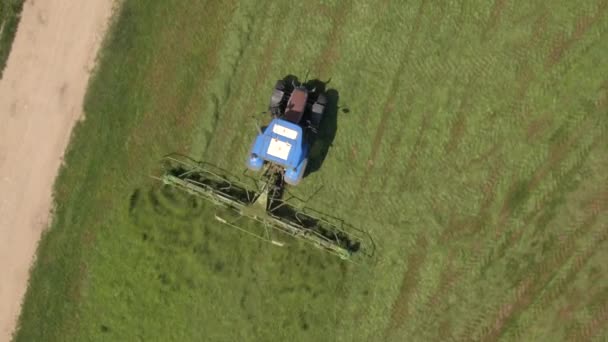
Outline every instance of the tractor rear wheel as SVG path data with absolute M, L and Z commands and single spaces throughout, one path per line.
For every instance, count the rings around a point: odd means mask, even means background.
M 318 97 L 316 102 L 320 104 L 325 105 L 327 104 L 327 99 L 325 95 L 326 94 L 320 94 Z
M 285 89 L 285 81 L 281 80 L 278 80 L 275 85 L 275 88 L 273 89 L 284 91 Z
M 327 100 L 324 94 L 320 94 L 319 96 L 313 105 L 312 108 L 311 122 L 313 126 L 318 127 L 320 125 L 323 115 L 325 111 Z

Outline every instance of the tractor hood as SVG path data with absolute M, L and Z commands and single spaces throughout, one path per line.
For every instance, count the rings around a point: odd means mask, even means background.
M 262 134 L 258 135 L 253 145 L 252 153 L 256 154 L 259 158 L 281 165 L 287 169 L 292 168 L 296 168 L 304 158 L 302 146 L 302 139 L 303 132 L 300 126 L 285 120 L 279 119 L 274 119 L 265 130 Z

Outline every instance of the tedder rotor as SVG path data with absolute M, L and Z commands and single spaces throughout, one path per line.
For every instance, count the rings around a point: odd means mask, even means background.
M 199 162 L 187 157 L 174 154 L 164 157 L 164 172 L 160 179 L 165 185 L 175 187 L 195 196 L 205 199 L 236 214 L 236 218 L 244 217 L 257 221 L 264 227 L 264 233 L 256 233 L 216 214 L 215 218 L 221 222 L 279 246 L 284 244 L 270 236 L 272 231 L 278 231 L 306 241 L 343 259 L 350 260 L 354 254 L 371 256 L 373 252 L 373 242 L 370 237 L 339 219 L 323 215 L 310 209 L 294 205 L 292 201 L 283 199 L 287 185 L 295 186 L 300 183 L 307 165 L 310 148 L 324 113 L 327 102 L 324 94 L 292 80 L 291 85 L 284 81 L 278 81 L 270 101 L 269 110 L 273 120 L 256 138 L 249 153 L 246 163 L 249 170 L 260 173 L 260 177 L 251 184 L 242 181 L 226 171 L 208 163 Z

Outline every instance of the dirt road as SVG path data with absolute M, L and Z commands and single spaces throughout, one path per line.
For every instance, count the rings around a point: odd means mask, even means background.
M 84 95 L 90 72 L 112 11 L 113 0 L 30 0 L 25 3 L 19 28 L 3 78 L 0 82 L 0 341 L 8 341 L 14 329 L 27 283 L 29 268 L 33 260 L 38 240 L 49 221 L 52 186 L 55 178 L 74 123 L 81 115 Z

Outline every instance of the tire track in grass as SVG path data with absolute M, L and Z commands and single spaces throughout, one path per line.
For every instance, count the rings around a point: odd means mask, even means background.
M 598 95 L 596 99 L 595 104 L 597 111 L 602 112 L 608 110 L 608 80 L 605 80 L 602 84 L 598 90 Z
M 316 73 L 315 78 L 322 78 L 321 71 L 326 71 L 323 61 L 329 56 L 335 55 L 335 51 L 334 47 L 339 40 L 342 34 L 342 29 L 347 12 L 352 6 L 352 0 L 345 1 L 340 1 L 337 6 L 332 6 L 325 4 L 316 4 L 308 5 L 306 9 L 309 15 L 316 16 L 320 16 L 326 18 L 332 22 L 331 28 L 327 36 L 327 40 L 320 54 L 312 64 L 313 71 L 311 72 Z M 288 40 L 289 42 L 286 51 L 286 60 L 293 60 L 298 52 L 297 45 L 301 43 L 301 40 L 292 36 L 298 34 L 297 29 Z
M 572 187 L 572 180 L 576 178 L 577 173 L 584 164 L 591 152 L 600 145 L 602 138 L 601 132 L 600 135 L 596 136 L 590 144 L 572 152 L 575 156 L 575 160 L 574 165 L 564 172 L 559 173 L 553 181 L 555 187 L 539 198 L 536 202 L 535 209 L 530 212 L 525 214 L 523 218 L 523 227 L 530 225 L 535 219 L 537 230 L 540 225 L 539 221 L 544 220 L 543 227 L 554 217 L 555 213 L 550 211 L 549 214 L 544 214 L 545 206 L 550 206 L 552 202 L 561 200 L 560 194 L 568 190 L 569 187 Z M 497 234 L 502 234 L 502 228 L 511 214 L 507 216 L 499 216 L 499 229 Z M 530 196 L 525 187 L 522 187 L 523 194 L 518 195 L 523 202 Z M 520 231 L 511 237 L 511 240 L 517 240 L 524 231 Z M 543 166 L 541 165 L 536 171 L 540 170 Z M 580 183 L 580 179 L 574 183 L 576 184 Z M 512 191 L 507 196 L 512 196 Z
M 263 80 L 268 77 L 268 72 L 271 68 L 273 63 L 273 55 L 276 51 L 277 47 L 282 40 L 271 35 L 270 40 L 266 43 L 261 55 L 262 65 L 260 66 L 255 74 L 253 86 L 255 87 L 254 90 L 248 92 L 247 97 L 244 101 L 248 104 L 257 102 L 253 99 L 265 94 L 270 94 L 271 89 L 262 89 L 257 85 L 261 85 Z M 239 138 L 238 134 L 235 138 L 232 138 L 225 158 L 229 161 L 228 165 L 234 165 L 237 158 L 241 158 L 244 156 L 238 154 L 237 152 L 244 140 Z M 238 123 L 247 122 L 248 124 L 248 116 L 251 112 L 242 112 L 238 119 Z M 248 131 L 249 124 L 245 125 L 246 126 L 240 125 L 241 130 Z M 268 7 L 271 2 L 266 2 L 267 6 L 263 9 L 263 13 L 268 13 Z M 277 11 L 280 13 L 284 12 L 284 7 L 278 7 Z M 275 16 L 271 13 L 267 18 L 272 18 Z M 240 102 L 244 100 L 239 97 Z M 263 27 L 267 25 L 262 25 Z
M 261 81 L 268 76 L 268 71 L 272 65 L 272 55 L 280 40 L 275 39 L 265 46 L 262 56 L 264 62 L 256 74 L 254 82 L 254 87 L 259 84 L 262 84 Z M 243 156 L 238 156 L 236 152 L 244 141 L 236 137 L 231 139 L 230 146 L 226 155 L 226 159 L 229 160 L 229 165 L 234 165 L 235 158 Z M 265 89 L 256 88 L 254 90 L 249 92 L 247 99 L 245 103 L 255 103 L 254 97 L 260 96 Z M 249 112 L 243 112 L 241 117 L 237 118 L 239 123 L 246 122 L 246 126 L 240 125 L 242 131 L 249 131 L 248 118 Z
M 547 222 L 554 216 L 544 217 L 541 215 L 546 207 L 562 193 L 566 192 L 568 187 L 570 184 L 568 182 L 574 179 L 591 152 L 600 145 L 601 140 L 601 136 L 598 136 L 587 146 L 581 148 L 579 152 L 577 152 L 578 156 L 577 160 L 571 168 L 565 172 L 561 173 L 555 180 L 556 186 L 553 190 L 544 195 L 540 200 L 536 206 L 536 209 L 525 215 L 523 221 L 524 227 L 530 224 L 534 221 L 536 221 L 536 226 L 540 225 L 540 220 Z M 574 184 L 577 185 L 581 181 L 580 179 Z
M 512 102 L 510 102 L 507 109 L 520 116 L 522 120 L 528 119 L 528 109 L 524 106 L 526 97 L 533 82 L 539 77 L 533 70 L 532 65 L 537 59 L 541 59 L 539 47 L 546 39 L 545 35 L 547 27 L 547 23 L 551 13 L 545 7 L 545 5 L 541 5 L 536 11 L 540 12 L 534 21 L 531 35 L 529 40 L 516 45 L 512 48 L 515 53 L 516 64 L 520 66 L 519 71 L 516 76 L 516 92 Z
M 605 202 L 600 209 L 592 210 L 577 228 L 565 239 L 561 241 L 550 256 L 537 263 L 528 274 L 531 275 L 519 283 L 515 292 L 513 300 L 505 303 L 500 307 L 490 325 L 482 329 L 481 341 L 495 341 L 504 333 L 504 329 L 507 324 L 517 318 L 519 314 L 528 308 L 535 298 L 544 290 L 546 286 L 553 277 L 555 272 L 565 265 L 576 251 L 576 240 L 581 237 L 587 235 L 597 222 L 600 214 L 608 209 Z M 605 234 L 605 226 L 603 229 Z
M 608 325 L 608 302 L 605 302 L 597 312 L 595 312 L 592 319 L 585 325 L 575 331 L 568 336 L 568 341 L 589 341 L 594 338 L 599 336 L 600 332 L 607 329 Z
M 520 180 L 513 183 L 508 191 L 499 214 L 498 224 L 496 234 L 497 238 L 501 236 L 505 229 L 505 225 L 507 221 L 515 211 L 521 207 L 528 199 L 530 195 L 553 170 L 556 170 L 563 160 L 569 155 L 568 151 L 575 147 L 584 135 L 589 132 L 588 128 L 593 122 L 587 117 L 578 127 L 574 129 L 574 132 L 565 138 L 565 142 L 555 142 L 550 147 L 548 160 L 541 164 L 527 180 L 522 181 Z M 556 139 L 561 139 L 560 134 L 564 134 L 560 130 L 555 133 Z
M 486 162 L 493 157 L 500 153 L 502 145 L 500 143 L 496 142 L 489 148 L 479 156 L 473 158 L 464 166 L 464 170 L 467 170 L 472 168 L 482 162 Z
M 379 189 L 385 189 L 387 181 L 392 178 L 392 173 L 398 168 L 394 167 L 394 162 L 401 151 L 402 145 L 401 143 L 405 135 L 402 131 L 398 131 L 390 142 L 391 148 L 384 162 L 380 168 L 379 174 L 383 175 Z M 415 92 L 410 89 L 403 108 L 407 113 L 406 109 L 411 108 L 415 97 Z
M 503 12 L 507 4 L 508 0 L 495 0 L 492 7 L 489 18 L 481 35 L 481 41 L 487 41 L 489 36 L 496 28 L 500 24 L 500 20 Z
M 534 210 L 522 218 L 523 223 L 506 239 L 502 239 L 498 246 L 492 249 L 492 253 L 489 257 L 485 258 L 481 266 L 482 270 L 489 268 L 494 260 L 499 260 L 504 256 L 508 249 L 516 244 L 526 231 L 525 227 L 532 227 L 536 228 L 530 233 L 534 236 L 541 235 L 543 231 L 554 218 L 559 211 L 557 207 L 559 203 L 563 202 L 565 194 L 579 185 L 581 178 L 577 179 L 577 175 L 587 159 L 589 154 L 594 148 L 598 146 L 600 139 L 596 138 L 591 144 L 583 148 L 578 154 L 574 164 L 570 169 L 562 173 L 554 180 L 555 186 L 536 203 Z M 535 224 L 531 226 L 530 225 L 536 220 Z
M 180 15 L 181 20 L 174 28 L 163 31 L 163 41 L 170 42 L 162 45 L 161 49 L 152 58 L 151 66 L 147 79 L 143 84 L 150 85 L 153 99 L 160 100 L 154 102 L 154 112 L 167 113 L 174 113 L 172 123 L 181 131 L 194 127 L 196 114 L 194 110 L 195 104 L 199 99 L 197 95 L 202 94 L 208 86 L 209 80 L 205 77 L 198 78 L 193 89 L 187 89 L 188 95 L 185 101 L 183 115 L 177 113 L 182 112 L 180 94 L 168 93 L 167 86 L 176 76 L 175 67 L 181 64 L 180 59 L 184 57 L 174 51 L 189 51 L 189 48 L 202 44 L 201 39 L 205 42 L 205 50 L 210 52 L 204 56 L 200 70 L 213 70 L 213 66 L 218 65 L 218 50 L 225 32 L 197 38 L 191 28 L 195 23 L 197 15 L 191 13 Z M 210 15 L 210 23 L 220 27 L 226 24 L 232 15 L 219 15 L 219 13 L 226 13 L 227 8 L 234 8 L 234 2 L 212 2 L 211 5 L 205 5 L 205 13 Z M 133 140 L 137 146 L 146 139 L 140 138 L 150 134 L 151 127 L 158 126 L 158 118 L 152 113 L 146 113 L 142 119 L 142 123 L 137 129 L 142 134 L 132 134 Z M 183 153 L 189 151 L 189 146 L 183 146 L 177 150 Z M 173 39 L 177 35 L 181 39 Z
M 389 146 L 392 146 L 380 169 L 379 174 L 384 175 L 381 180 L 380 189 L 384 189 L 386 187 L 387 181 L 391 179 L 394 172 L 399 172 L 398 168 L 394 167 L 393 161 L 397 160 L 397 157 L 404 147 L 402 144 L 403 139 L 406 135 L 402 131 L 398 131 L 390 141 Z M 435 15 L 430 20 L 435 23 L 432 32 L 428 36 L 435 36 L 436 32 L 440 30 L 442 21 L 444 21 L 446 13 L 444 6 L 439 6 L 439 8 L 432 11 Z M 402 110 L 407 115 L 408 109 L 412 108 L 416 97 L 416 93 L 413 88 L 409 88 Z M 427 76 L 435 81 L 439 81 L 438 76 L 441 72 L 441 67 L 433 70 L 436 74 L 431 74 L 431 72 L 427 72 Z M 406 120 L 401 124 L 404 125 L 409 117 L 409 116 L 405 116 Z
M 605 232 L 595 245 L 580 255 L 576 257 L 573 263 L 573 267 L 563 283 L 558 283 L 558 287 L 554 290 L 550 290 L 541 300 L 539 308 L 544 308 L 548 302 L 561 293 L 561 287 L 567 286 L 567 279 L 572 278 L 577 274 L 600 244 L 607 238 Z M 591 212 L 591 216 L 583 221 L 582 227 L 589 227 L 587 230 L 591 228 L 596 222 L 599 215 L 608 208 L 606 197 L 607 192 L 604 190 L 598 194 L 594 195 L 588 200 L 584 202 L 586 210 Z M 515 311 L 513 306 L 509 304 L 505 304 L 499 313 L 495 322 L 497 327 L 501 327 Z M 566 257 L 563 253 L 560 257 L 562 261 L 559 265 L 563 266 L 575 252 L 574 247 L 574 241 L 569 244 L 564 244 L 564 246 L 571 246 L 570 254 Z M 482 250 L 475 250 L 469 264 L 476 264 L 475 260 L 480 260 Z M 520 297 L 521 303 L 529 305 L 534 302 L 537 296 L 536 294 L 528 299 Z M 578 163 L 571 168 L 575 171 L 578 170 L 586 158 L 580 157 Z M 477 325 L 475 324 L 469 326 L 464 336 L 470 337 L 473 333 L 472 329 Z M 593 142 L 589 147 L 585 148 L 587 152 L 597 146 L 598 139 Z M 560 181 L 560 186 L 553 191 L 559 193 L 561 187 L 566 186 Z M 523 289 L 529 286 L 524 283 L 520 283 Z M 554 276 L 547 276 L 547 282 L 551 280 Z M 540 204 L 538 212 L 546 205 Z M 572 176 L 569 172 L 563 177 Z M 541 286 L 538 293 L 545 287 Z M 582 236 L 586 230 L 578 235 Z M 504 255 L 505 246 L 502 247 Z M 548 199 L 554 196 L 547 196 Z M 529 223 L 524 223 L 525 227 Z M 558 249 L 556 250 L 564 250 L 564 248 Z
M 538 270 L 550 270 L 563 267 L 566 262 L 576 252 L 573 250 L 575 241 L 571 239 L 555 250 L 560 251 L 554 258 L 560 262 L 554 262 L 550 265 L 556 265 L 551 267 L 543 267 L 542 265 L 536 268 Z M 606 208 L 605 203 L 603 209 L 598 209 L 599 203 L 604 203 L 597 200 L 598 196 L 591 196 L 591 208 L 593 208 L 590 216 L 584 220 L 574 237 L 579 237 L 585 234 L 597 221 L 598 215 Z M 587 147 L 581 153 L 581 157 L 578 157 L 578 162 L 573 166 L 573 170 L 578 170 L 586 158 L 588 152 L 599 145 L 600 139 L 596 139 Z M 505 306 L 499 314 L 496 321 L 497 323 L 496 327 L 502 326 L 502 322 L 512 317 L 512 307 Z M 479 250 L 474 253 L 467 264 L 478 264 L 474 260 L 479 260 L 482 250 Z M 522 296 L 518 298 L 520 303 L 524 303 L 526 307 L 532 303 L 533 299 L 527 299 Z M 476 324 L 472 324 L 464 335 L 470 337 L 473 333 L 472 329 L 476 328 Z M 545 277 L 548 282 L 553 276 L 551 274 Z M 545 288 L 541 286 L 537 293 L 532 297 L 536 298 L 539 291 Z M 524 287 L 528 286 L 522 281 L 519 285 Z M 505 245 L 499 248 L 504 250 L 509 246 Z M 539 271 L 531 272 L 530 273 L 539 275 Z M 559 181 L 561 187 L 565 186 L 563 182 Z M 573 175 L 568 172 L 564 177 Z M 583 256 L 583 260 L 578 262 L 577 265 L 585 261 Z M 559 192 L 559 189 L 555 189 L 554 192 Z M 540 205 L 541 208 L 545 205 Z M 570 254 L 565 254 L 567 252 Z
M 471 93 L 478 77 L 478 72 L 475 71 L 465 86 L 465 91 L 461 98 L 460 104 L 456 112 L 456 117 L 450 129 L 450 136 L 444 147 L 445 154 L 449 155 L 457 149 L 461 139 L 465 135 L 467 115 L 470 111 L 471 107 Z
M 398 187 L 398 192 L 403 192 L 405 191 L 412 172 L 416 168 L 417 162 L 418 152 L 424 149 L 427 143 L 425 139 L 426 133 L 434 117 L 433 113 L 429 114 L 424 114 L 422 122 L 416 139 L 406 163 L 406 169 L 403 175 L 403 177 Z
M 384 340 L 388 340 L 400 329 L 410 313 L 410 301 L 419 282 L 419 278 L 424 264 L 427 257 L 428 243 L 427 238 L 421 235 L 417 239 L 414 250 L 407 256 L 408 264 L 407 269 L 403 275 L 403 277 L 398 295 L 392 305 L 389 322 L 384 332 Z
M 596 9 L 592 15 L 583 15 L 579 17 L 575 25 L 574 31 L 567 39 L 562 32 L 553 41 L 553 47 L 546 58 L 545 67 L 548 69 L 558 64 L 563 58 L 567 51 L 573 47 L 577 41 L 581 40 L 591 27 L 598 23 L 606 13 L 608 9 L 608 0 L 602 0 L 597 5 Z
M 377 18 L 371 28 L 370 33 L 371 38 L 368 38 L 368 44 L 373 40 L 374 34 L 377 30 L 379 25 L 382 23 L 391 0 L 383 0 L 377 8 L 377 13 L 376 18 Z M 356 161 L 358 157 L 358 151 L 356 147 L 352 146 L 350 150 L 349 158 L 353 161 Z M 326 5 L 319 5 L 323 10 L 319 12 L 326 13 L 330 12 Z M 362 56 L 357 59 L 354 64 L 359 66 L 364 57 Z M 352 84 L 353 88 L 357 88 L 361 80 L 358 79 Z M 320 67 L 322 60 L 320 56 L 317 61 L 316 66 Z
M 534 316 L 542 315 L 542 313 L 550 304 L 561 296 L 565 298 L 571 298 L 573 297 L 565 292 L 566 288 L 574 282 L 581 271 L 595 253 L 599 250 L 601 250 L 601 245 L 608 239 L 608 231 L 604 229 L 597 238 L 596 237 L 589 247 L 574 258 L 572 265 L 563 278 L 557 280 L 555 285 L 553 285 L 541 293 L 539 298 L 530 309 Z M 581 300 L 579 299 L 574 301 L 574 305 L 567 305 L 564 309 L 560 310 L 560 316 L 570 316 L 563 313 L 575 310 L 576 306 L 580 305 Z M 516 335 L 519 339 L 527 330 L 524 325 L 524 328 L 520 328 Z M 530 323 L 528 323 L 528 329 L 531 328 Z
M 349 16 L 347 14 L 352 9 L 353 3 L 351 0 L 343 0 L 338 2 L 338 6 L 332 9 L 329 15 L 331 19 L 332 23 L 331 29 L 328 35 L 326 44 L 321 53 L 314 64 L 314 69 L 317 77 L 323 77 L 330 70 L 334 63 L 338 60 L 340 56 L 338 47 L 344 31 L 345 23 Z
M 483 196 L 479 205 L 479 211 L 474 217 L 456 218 L 453 213 L 447 227 L 440 235 L 439 242 L 447 244 L 452 240 L 457 239 L 474 234 L 480 231 L 488 221 L 491 214 L 490 210 L 496 199 L 496 189 L 501 179 L 504 163 L 502 159 L 491 163 L 491 160 L 488 161 L 492 166 L 487 179 L 482 183 L 481 190 Z
M 397 90 L 400 86 L 402 73 L 411 55 L 409 52 L 416 43 L 417 37 L 420 30 L 421 22 L 424 13 L 424 9 L 427 3 L 426 0 L 421 2 L 414 24 L 413 31 L 407 44 L 407 49 L 405 55 L 401 60 L 392 80 L 389 89 L 389 95 L 383 106 L 383 113 L 381 117 L 380 122 L 376 129 L 372 143 L 372 150 L 368 159 L 368 166 L 365 174 L 363 178 L 364 182 L 367 183 L 368 176 L 373 169 L 383 138 L 389 119 L 395 108 L 396 96 Z M 362 184 L 362 188 L 365 188 L 366 184 Z
M 227 109 L 237 99 L 231 95 L 240 93 L 242 87 L 242 83 L 234 84 L 240 77 L 239 73 L 246 62 L 244 57 L 251 47 L 252 43 L 252 35 L 256 29 L 256 25 L 259 20 L 264 17 L 251 12 L 253 9 L 243 9 L 243 12 L 238 15 L 239 22 L 244 23 L 235 28 L 232 38 L 230 32 L 225 32 L 231 39 L 225 39 L 229 42 L 235 41 L 235 46 L 219 52 L 224 56 L 228 55 L 227 62 L 229 66 L 224 69 L 225 75 L 221 75 L 221 71 L 215 76 L 223 78 L 221 93 L 215 92 L 211 95 L 218 99 L 218 103 L 216 109 L 221 116 L 221 118 L 217 125 L 216 131 L 212 134 L 206 154 L 211 158 L 215 160 L 218 155 L 224 155 L 222 148 L 227 137 L 229 137 L 233 129 L 233 123 L 234 115 L 239 115 Z M 226 166 L 226 160 L 222 158 L 216 163 L 221 167 Z M 270 3 L 266 1 L 262 10 Z M 233 20 L 236 14 L 233 14 Z
M 526 132 L 526 142 L 531 143 L 545 132 L 552 125 L 553 121 L 553 116 L 548 113 L 545 113 L 539 117 L 535 118 L 527 125 Z
M 556 280 L 554 284 L 544 288 L 539 297 L 529 309 L 532 313 L 532 316 L 542 315 L 542 312 L 554 301 L 560 297 L 573 298 L 569 295 L 564 293 L 566 289 L 572 282 L 576 280 L 576 277 L 596 252 L 602 249 L 600 247 L 608 238 L 608 230 L 604 227 L 600 229 L 599 235 L 595 237 L 588 247 L 576 255 L 564 277 Z M 583 201 L 581 208 L 582 211 L 591 213 L 592 219 L 583 220 L 583 224 L 589 224 L 593 225 L 597 221 L 597 217 L 603 213 L 608 209 L 608 191 L 604 190 L 598 193 L 593 195 L 587 200 Z M 531 328 L 529 321 L 523 323 L 528 323 L 528 327 L 519 327 L 515 334 L 518 338 Z M 566 311 L 576 309 L 569 304 L 565 309 Z M 572 251 L 572 256 L 577 252 Z M 579 297 L 577 304 L 581 301 Z
M 455 253 L 452 249 L 448 254 L 447 259 L 439 277 L 439 281 L 436 290 L 430 295 L 422 306 L 426 311 L 419 313 L 425 321 L 432 320 L 434 321 L 436 316 L 435 313 L 442 312 L 447 309 L 449 305 L 446 298 L 462 276 L 462 269 L 454 267 L 454 261 L 456 257 Z M 447 319 L 440 323 L 437 331 L 439 340 L 444 341 L 452 337 L 451 328 L 451 320 Z
M 315 3 L 311 4 L 306 4 L 304 11 L 308 11 L 304 15 L 318 16 L 329 19 L 332 19 L 332 14 L 335 8 L 327 4 L 319 3 Z M 301 44 L 301 40 L 297 36 L 299 31 L 294 29 L 286 40 L 288 42 L 287 44 L 285 60 L 290 61 L 295 59 L 299 51 L 297 47 Z M 288 11 L 301 11 L 302 9 L 295 6 L 291 6 Z
M 406 163 L 406 169 L 398 186 L 399 192 L 404 192 L 410 180 L 412 172 L 416 168 L 419 152 L 424 149 L 427 143 L 425 139 L 426 132 L 434 118 L 434 111 L 430 114 L 424 114 L 420 130 Z M 460 128 L 455 128 L 452 124 L 452 134 L 449 142 L 444 145 L 444 150 L 451 150 L 458 144 L 460 137 L 464 132 L 464 113 L 467 109 L 470 101 L 469 99 L 470 85 L 474 83 L 474 80 L 479 73 L 475 72 L 468 81 L 463 96 L 464 97 L 459 107 L 456 122 L 460 122 Z
M 395 108 L 396 96 L 397 90 L 400 86 L 402 73 L 406 66 L 411 54 L 410 52 L 415 44 L 420 30 L 422 18 L 424 15 L 424 10 L 427 4 L 427 0 L 424 0 L 420 3 L 414 23 L 413 29 L 406 46 L 405 53 L 401 59 L 400 63 L 394 75 L 389 88 L 389 95 L 384 104 L 383 108 L 383 112 L 373 138 L 372 143 L 372 149 L 370 154 L 367 159 L 367 165 L 359 187 L 360 191 L 366 191 L 375 163 L 379 151 L 383 141 L 383 138 L 389 119 Z M 358 209 L 364 196 L 358 196 L 353 204 L 354 210 Z

